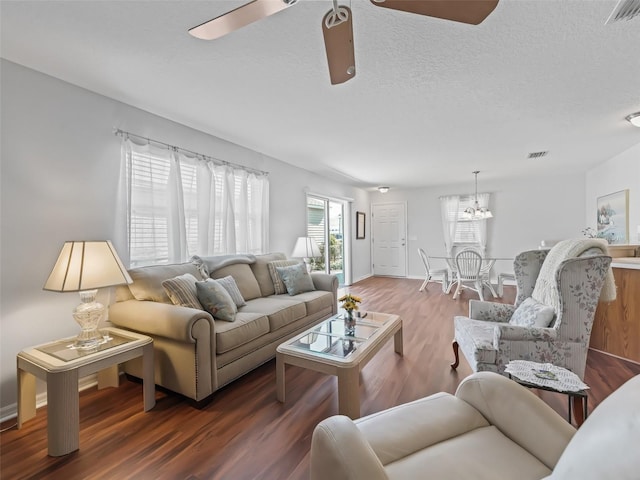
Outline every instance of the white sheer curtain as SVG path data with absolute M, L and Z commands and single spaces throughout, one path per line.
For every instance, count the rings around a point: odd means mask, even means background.
M 475 222 L 477 226 L 478 240 L 482 255 L 485 256 L 487 247 L 487 222 L 486 218 L 481 220 L 476 220 Z M 490 195 L 489 193 L 480 193 L 477 195 L 479 204 L 481 206 L 489 207 Z
M 140 145 L 125 136 L 123 140 L 118 215 L 126 217 L 126 223 L 121 221 L 117 231 L 121 241 L 125 238 L 131 266 L 159 263 L 174 263 L 186 261 L 192 255 L 206 255 L 237 253 L 262 253 L 268 251 L 268 176 L 227 165 L 219 165 L 208 159 L 173 148 L 164 148 L 151 144 Z
M 458 224 L 460 208 L 460 197 L 456 195 L 449 196 L 444 196 L 440 197 L 441 207 L 441 212 L 444 241 L 447 255 L 451 255 L 456 237 L 456 233 Z
M 441 216 L 443 228 L 443 233 L 446 251 L 449 256 L 453 256 L 456 245 L 468 246 L 472 246 L 480 251 L 483 256 L 486 254 L 488 236 L 487 233 L 487 219 L 478 219 L 472 220 L 465 216 L 464 212 L 465 208 L 473 206 L 475 200 L 475 196 L 467 195 L 462 196 L 458 195 L 440 196 L 441 208 Z M 482 206 L 489 206 L 491 193 L 478 193 L 478 203 Z

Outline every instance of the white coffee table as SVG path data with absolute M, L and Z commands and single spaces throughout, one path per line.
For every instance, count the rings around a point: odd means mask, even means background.
M 153 338 L 132 332 L 109 327 L 100 330 L 106 340 L 94 351 L 89 352 L 71 348 L 76 337 L 73 337 L 25 349 L 17 355 L 18 387 L 18 411 L 17 428 L 21 428 L 24 422 L 36 415 L 36 377 L 47 382 L 47 394 L 48 414 L 47 418 L 48 452 L 50 456 L 62 456 L 79 449 L 79 400 L 78 379 L 98 372 L 98 389 L 110 386 L 118 386 L 118 364 L 141 356 L 143 356 L 143 382 L 144 412 L 155 407 L 155 394 L 153 348 Z
M 277 346 L 276 362 L 277 400 L 285 402 L 285 365 L 289 364 L 336 376 L 338 380 L 338 412 L 353 419 L 360 418 L 359 373 L 389 339 L 394 338 L 394 346 L 396 354 L 403 355 L 402 321 L 398 315 L 372 312 L 368 312 L 365 318 L 357 319 L 354 337 L 345 335 L 343 322 L 340 315 L 332 317 L 309 329 L 303 333 Z

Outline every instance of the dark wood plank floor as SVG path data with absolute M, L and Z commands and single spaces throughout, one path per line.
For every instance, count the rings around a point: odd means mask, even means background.
M 287 365 L 287 402 L 281 405 L 275 397 L 275 362 L 271 361 L 218 392 L 206 408 L 198 411 L 180 396 L 157 392 L 157 407 L 147 413 L 142 412 L 142 386 L 124 379 L 118 389 L 89 389 L 80 395 L 80 450 L 60 458 L 47 457 L 46 432 L 47 408 L 38 409 L 36 418 L 27 422 L 21 430 L 11 428 L 1 434 L 0 475 L 2 479 L 245 479 L 308 479 L 309 451 L 313 427 L 323 419 L 337 413 L 336 378 Z M 452 316 L 468 311 L 468 299 L 478 297 L 465 291 L 458 301 L 442 294 L 437 284 L 430 284 L 429 292 L 419 293 L 420 280 L 371 278 L 350 287 L 350 291 L 363 297 L 363 309 L 399 313 L 404 321 L 404 357 L 396 356 L 391 340 L 361 373 L 361 411 L 365 415 L 440 391 L 454 392 L 459 382 L 472 372 L 463 357 L 457 372 L 451 370 Z M 628 378 L 640 373 L 640 366 L 593 351 L 589 353 L 585 380 L 592 388 L 588 398 L 590 411 Z M 557 411 L 566 416 L 566 396 L 541 392 L 541 396 Z M 512 303 L 515 291 L 507 286 L 504 301 Z

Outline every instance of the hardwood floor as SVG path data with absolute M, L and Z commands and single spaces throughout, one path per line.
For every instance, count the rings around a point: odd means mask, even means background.
M 1 479 L 234 479 L 307 479 L 312 428 L 323 419 L 337 413 L 336 378 L 291 366 L 286 369 L 286 404 L 276 401 L 275 361 L 271 361 L 216 393 L 212 402 L 202 410 L 194 409 L 187 400 L 176 395 L 158 392 L 156 408 L 147 413 L 142 412 L 142 385 L 124 379 L 118 389 L 88 390 L 80 395 L 80 450 L 63 457 L 47 457 L 46 432 L 47 408 L 38 409 L 36 418 L 26 423 L 20 431 L 12 428 L 1 434 L 0 475 Z M 448 365 L 453 359 L 451 343 L 453 333 L 452 316 L 468 312 L 468 298 L 478 298 L 466 290 L 458 301 L 441 293 L 438 284 L 431 283 L 427 292 L 418 292 L 421 280 L 370 278 L 348 289 L 363 298 L 363 310 L 399 313 L 404 321 L 404 358 L 395 355 L 392 342 L 388 342 L 361 374 L 361 412 L 366 415 L 440 391 L 454 392 L 459 382 L 472 372 L 462 355 L 458 371 L 452 371 Z M 591 351 L 588 357 L 585 381 L 590 385 L 589 406 L 590 411 L 623 382 L 640 372 L 640 365 Z M 567 403 L 564 395 L 540 392 L 541 397 L 562 415 L 566 415 Z M 515 294 L 513 287 L 506 287 L 504 302 L 512 302 Z

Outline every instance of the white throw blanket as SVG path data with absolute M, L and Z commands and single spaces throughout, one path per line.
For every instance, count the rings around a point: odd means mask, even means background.
M 601 250 L 603 255 L 608 255 L 608 245 L 606 241 L 602 239 L 590 239 L 570 239 L 562 241 L 555 245 L 548 253 L 543 263 L 535 285 L 532 297 L 545 304 L 556 307 L 559 303 L 559 294 L 555 280 L 555 274 L 561 262 L 568 259 L 578 257 L 586 251 L 592 248 L 597 248 Z M 600 296 L 600 301 L 609 302 L 615 300 L 616 296 L 616 288 L 612 270 L 609 267 Z

